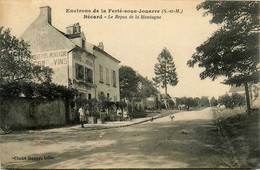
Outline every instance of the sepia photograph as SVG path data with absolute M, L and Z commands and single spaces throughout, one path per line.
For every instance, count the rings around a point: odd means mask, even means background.
M 0 169 L 134 169 L 225 168 L 260 169 L 260 130 L 259 118 L 260 100 L 259 65 L 260 1 L 160 0 L 0 0 Z

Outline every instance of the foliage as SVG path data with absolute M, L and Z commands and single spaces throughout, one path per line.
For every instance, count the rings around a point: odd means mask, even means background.
M 233 108 L 234 106 L 232 101 L 231 96 L 230 96 L 227 94 L 224 95 L 219 97 L 218 102 L 219 104 L 223 105 L 227 108 Z
M 106 103 L 110 100 L 107 98 L 106 97 L 103 93 L 100 93 L 98 96 L 99 99 L 98 102 L 99 109 L 104 112 L 106 108 L 107 109 L 108 108 L 108 104 Z
M 122 99 L 126 99 L 130 101 L 134 101 L 133 100 L 137 101 L 141 101 L 141 100 L 151 96 L 155 96 L 158 92 L 158 91 L 150 80 L 146 77 L 144 77 L 139 74 L 130 67 L 126 66 L 121 66 L 119 70 L 120 91 L 120 95 Z
M 259 2 L 255 1 L 207 1 L 198 5 L 197 9 L 206 9 L 205 15 L 212 14 L 212 18 L 211 23 L 222 24 L 221 28 L 214 33 L 207 41 L 197 48 L 197 52 L 192 56 L 192 60 L 187 61 L 189 66 L 194 66 L 197 62 L 199 67 L 203 67 L 206 69 L 199 75 L 203 80 L 207 77 L 214 79 L 221 75 L 227 77 L 224 83 L 230 84 L 234 84 L 239 86 L 246 81 L 246 82 L 259 81 L 259 66 L 258 68 L 259 60 L 258 54 L 259 46 Z
M 86 109 L 88 109 L 90 114 L 89 116 L 92 116 L 97 117 L 101 116 L 100 113 L 100 109 L 99 105 L 100 105 L 99 101 L 98 101 L 95 99 L 91 99 L 89 100 L 88 100 L 87 104 Z
M 201 99 L 201 106 L 205 107 L 209 107 L 210 105 L 210 104 L 209 100 L 207 96 L 202 96 Z
M 117 108 L 121 110 L 122 114 L 123 113 L 125 108 L 126 108 L 127 105 L 125 101 L 121 100 L 121 101 L 116 103 Z
M 183 105 L 190 107 L 197 107 L 197 106 L 201 107 L 201 106 L 205 107 L 209 107 L 209 102 L 208 97 L 207 97 L 204 96 L 200 98 L 196 97 L 194 98 L 190 97 L 186 97 L 176 98 L 176 103 L 177 101 L 176 105 L 178 105 L 176 106 Z
M 235 106 L 239 106 L 240 107 L 245 105 L 245 96 L 241 94 L 235 93 L 234 92 L 231 96 L 233 102 Z
M 154 72 L 156 76 L 153 80 L 157 83 L 163 82 L 162 83 L 162 87 L 165 88 L 165 94 L 167 94 L 167 86 L 169 83 L 172 87 L 173 86 L 177 85 L 178 81 L 178 77 L 176 72 L 176 68 L 174 62 L 173 63 L 173 58 L 170 53 L 165 47 L 157 57 L 158 63 L 155 64 L 154 68 Z
M 120 94 L 121 98 L 126 98 L 124 99 L 132 100 L 136 95 L 138 91 L 138 77 L 136 73 L 131 67 L 125 66 L 121 66 L 119 69 L 119 76 Z
M 78 93 L 79 92 L 75 89 L 68 89 L 67 87 L 59 85 L 56 85 L 52 83 L 47 83 L 39 84 L 31 82 L 30 83 L 22 81 L 18 81 L 20 82 L 5 82 L 0 84 L 0 97 L 16 98 L 20 97 L 31 98 L 38 98 L 47 99 L 54 100 L 52 99 L 62 98 L 66 100 L 72 100 Z
M 134 118 L 146 117 L 146 114 L 143 107 L 142 107 L 141 103 L 135 102 L 130 102 L 127 104 L 127 108 L 129 116 L 129 117 Z
M 144 77 L 139 74 L 138 73 L 139 86 L 137 95 L 140 99 L 144 99 L 148 97 L 155 96 L 156 96 L 158 92 L 159 93 L 158 91 L 153 84 L 152 81 L 151 81 L 146 77 Z
M 240 161 L 244 158 L 234 160 L 233 165 L 236 165 L 233 167 L 259 167 L 259 111 L 253 111 L 251 116 L 247 116 L 245 108 L 234 108 L 233 110 L 216 108 L 213 111 L 214 119 L 214 123 L 217 129 L 218 138 L 216 143 L 218 147 L 223 148 L 228 152 L 231 158 L 234 155 L 240 155 L 244 149 L 240 148 L 247 148 L 247 160 L 254 160 L 249 163 L 247 161 Z M 240 140 L 238 145 L 238 137 Z
M 88 100 L 86 99 L 81 98 L 83 97 L 77 96 L 75 100 L 75 101 L 77 108 L 85 106 L 88 102 Z
M 201 98 L 197 97 L 195 97 L 194 100 L 196 102 L 197 106 L 201 107 L 202 103 Z
M 216 106 L 218 105 L 218 101 L 214 98 L 216 97 L 213 97 L 210 99 L 210 103 L 211 107 Z
M 244 95 L 238 94 L 239 93 L 234 93 L 230 96 L 227 94 L 224 95 L 219 97 L 218 102 L 219 104 L 223 105 L 227 108 L 234 108 L 236 106 L 240 106 L 240 107 L 245 105 L 245 99 Z
M 192 68 L 195 64 L 206 69 L 200 73 L 200 79 L 210 78 L 214 81 L 219 76 L 225 76 L 226 80 L 223 81 L 226 84 L 239 86 L 243 84 L 245 85 L 246 96 L 248 113 L 250 113 L 250 102 L 248 89 L 247 87 L 249 82 L 254 83 L 259 82 L 259 22 L 259 9 L 260 1 L 207 1 L 198 5 L 196 9 L 203 9 L 207 11 L 203 14 L 205 15 L 211 14 L 212 18 L 211 23 L 220 24 L 220 28 L 205 42 L 196 49 L 196 53 L 193 54 L 192 59 L 186 63 Z
M 25 42 L 23 40 L 19 40 L 14 36 L 11 35 L 9 29 L 4 30 L 4 28 L 0 26 L 0 81 L 3 82 L 25 81 L 29 82 L 33 81 L 43 83 L 50 83 L 51 81 L 51 77 L 53 73 L 52 69 L 47 67 L 43 67 L 33 64 L 33 58 L 30 51 L 29 50 L 29 45 Z
M 197 106 L 197 104 L 195 100 L 191 97 L 180 97 L 182 98 L 178 98 L 176 99 L 177 105 L 185 105 L 189 107 L 193 107 Z

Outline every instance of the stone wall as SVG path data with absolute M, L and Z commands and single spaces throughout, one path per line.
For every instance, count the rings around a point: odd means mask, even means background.
M 66 118 L 66 110 L 65 103 L 62 99 L 51 101 L 40 99 L 28 99 L 22 98 L 16 99 L 0 98 L 0 114 L 1 124 L 6 124 L 12 129 L 25 129 L 36 128 L 51 127 L 65 125 L 67 121 Z M 67 115 L 67 119 L 71 116 Z

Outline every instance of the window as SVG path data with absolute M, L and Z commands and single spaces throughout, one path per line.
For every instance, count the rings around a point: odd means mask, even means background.
M 99 69 L 100 77 L 100 82 L 103 83 L 103 66 L 101 65 L 99 65 Z
M 107 99 L 110 100 L 110 95 L 111 94 L 107 93 Z
M 109 70 L 110 69 L 106 68 L 106 84 L 109 85 L 110 85 L 109 76 Z
M 93 83 L 93 73 L 92 69 L 90 69 L 86 67 L 85 70 L 85 74 L 86 78 L 85 76 L 85 81 L 88 83 Z
M 85 48 L 85 40 L 82 39 L 82 48 Z
M 113 87 L 116 87 L 116 73 L 113 69 Z
M 82 65 L 76 64 L 75 68 L 76 66 L 76 79 L 81 80 L 85 81 L 84 80 L 84 67 Z
M 88 100 L 92 99 L 91 98 L 91 94 L 88 94 Z

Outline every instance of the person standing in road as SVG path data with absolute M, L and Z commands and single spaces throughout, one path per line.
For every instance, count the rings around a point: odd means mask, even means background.
M 81 107 L 80 107 L 78 113 L 79 111 L 80 119 L 81 126 L 83 129 L 84 125 L 85 116 L 84 109 Z

